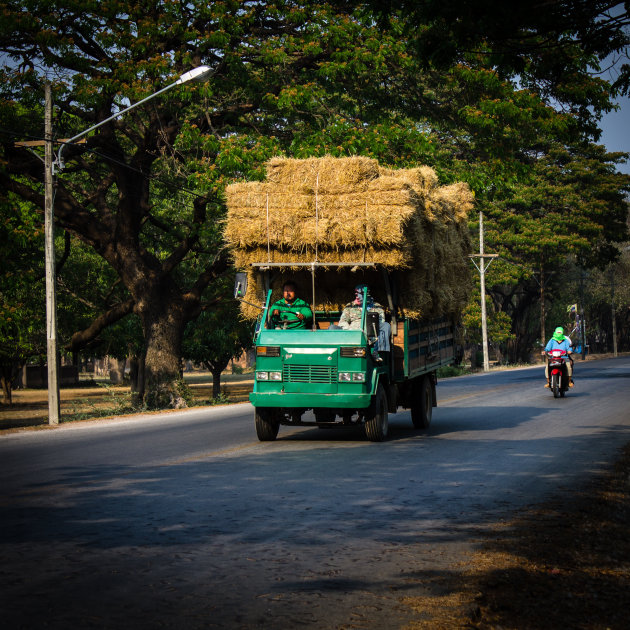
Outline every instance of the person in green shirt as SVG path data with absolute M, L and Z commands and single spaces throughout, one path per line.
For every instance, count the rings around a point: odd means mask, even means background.
M 286 281 L 283 286 L 283 298 L 275 302 L 270 308 L 271 314 L 271 321 L 272 327 L 292 329 L 305 328 L 311 324 L 313 315 L 308 303 L 297 297 L 297 286 L 295 282 L 291 281 Z

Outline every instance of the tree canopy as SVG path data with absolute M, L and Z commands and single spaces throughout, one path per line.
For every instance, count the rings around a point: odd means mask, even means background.
M 177 403 L 173 383 L 178 374 L 184 328 L 202 312 L 226 301 L 223 278 L 231 266 L 222 242 L 223 190 L 230 181 L 263 178 L 263 161 L 273 156 L 370 155 L 391 166 L 434 166 L 444 184 L 461 179 L 473 186 L 480 207 L 489 213 L 489 240 L 526 269 L 557 250 L 549 247 L 552 237 L 565 229 L 563 248 L 590 264 L 615 257 L 608 243 L 625 238 L 620 202 L 629 182 L 614 171 L 622 156 L 596 147 L 598 116 L 612 107 L 612 96 L 628 88 L 624 69 L 615 83 L 596 75 L 605 57 L 627 47 L 627 14 L 607 18 L 613 3 L 560 0 L 550 3 L 550 12 L 528 10 L 518 1 L 513 12 L 494 2 L 348 2 L 227 0 L 209 3 L 156 0 L 123 4 L 114 0 L 11 0 L 1 2 L 0 50 L 5 60 L 0 75 L 2 135 L 0 174 L 4 198 L 43 207 L 41 160 L 13 140 L 42 137 L 41 125 L 31 112 L 40 111 L 44 81 L 53 82 L 56 139 L 71 137 L 171 83 L 185 71 L 206 63 L 215 73 L 207 84 L 186 83 L 95 130 L 84 143 L 64 146 L 65 169 L 58 174 L 55 195 L 56 224 L 98 255 L 109 285 L 101 312 L 66 341 L 68 350 L 79 350 L 116 322 L 134 312 L 142 323 L 147 404 L 157 406 Z M 522 275 L 511 273 L 510 282 L 520 282 Z

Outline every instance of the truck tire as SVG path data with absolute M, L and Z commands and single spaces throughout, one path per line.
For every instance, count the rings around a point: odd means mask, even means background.
M 279 423 L 276 417 L 276 410 L 272 408 L 259 407 L 261 408 L 255 408 L 255 425 L 257 436 L 260 441 L 274 441 L 278 435 L 279 427 Z
M 374 442 L 381 442 L 387 437 L 388 431 L 388 405 L 385 390 L 381 384 L 379 384 L 376 392 L 374 401 L 366 417 L 365 426 L 365 432 L 368 440 Z
M 426 429 L 430 426 L 432 418 L 433 399 L 431 379 L 428 375 L 421 377 L 419 386 L 415 389 L 411 406 L 411 416 L 414 427 L 418 429 Z

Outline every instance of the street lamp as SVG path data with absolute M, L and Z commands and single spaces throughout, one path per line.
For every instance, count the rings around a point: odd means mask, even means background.
M 45 251 L 46 285 L 47 354 L 48 370 L 48 398 L 49 424 L 58 425 L 60 416 L 59 395 L 59 384 L 57 364 L 57 332 L 54 235 L 53 178 L 54 173 L 52 143 L 52 102 L 50 84 L 46 83 L 46 90 L 45 135 L 46 141 L 45 168 Z M 184 73 L 174 82 L 63 142 L 59 148 L 56 161 L 58 172 L 64 169 L 62 153 L 67 144 L 72 144 L 92 131 L 134 109 L 174 87 L 190 81 L 202 82 L 208 80 L 214 71 L 209 66 L 200 66 Z
M 160 95 L 174 87 L 190 81 L 203 82 L 211 77 L 213 70 L 207 66 L 200 66 L 189 71 L 181 75 L 177 81 L 146 97 L 126 108 L 83 131 L 62 143 L 58 151 L 57 160 L 57 166 L 59 171 L 63 170 L 64 166 L 62 155 L 63 149 L 69 144 L 71 144 L 82 137 L 87 135 L 92 131 L 113 120 L 120 117 L 135 108 Z

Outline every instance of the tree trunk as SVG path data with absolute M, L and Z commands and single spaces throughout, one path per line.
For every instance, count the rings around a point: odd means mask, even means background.
M 139 388 L 143 393 L 144 402 L 148 409 L 179 408 L 187 406 L 178 388 L 183 331 L 185 323 L 185 310 L 181 299 L 176 295 L 167 296 L 163 290 L 151 291 L 151 299 L 145 299 L 139 312 L 143 325 L 145 341 L 143 386 Z
M 123 383 L 126 364 L 126 359 L 122 359 L 114 358 L 110 357 L 109 362 L 110 367 L 109 372 L 109 376 L 111 384 L 117 385 Z
M 145 355 L 143 354 L 137 358 L 137 372 L 135 386 L 131 391 L 132 393 L 132 404 L 136 407 L 142 407 L 144 401 L 145 385 L 144 372 L 145 374 Z
M 3 374 L 0 379 L 1 381 L 4 401 L 3 402 L 8 405 L 12 405 L 12 379 L 8 378 Z
M 2 388 L 4 403 L 10 406 L 12 405 L 12 393 L 14 384 L 21 368 L 21 366 L 18 362 L 8 361 L 2 364 L 0 371 L 0 384 Z
M 221 375 L 222 371 L 212 370 L 213 384 L 213 399 L 219 398 L 221 394 Z
M 130 356 L 129 358 L 130 374 L 129 372 L 130 380 L 130 391 L 133 393 L 137 393 L 139 388 L 139 358 L 136 356 Z

